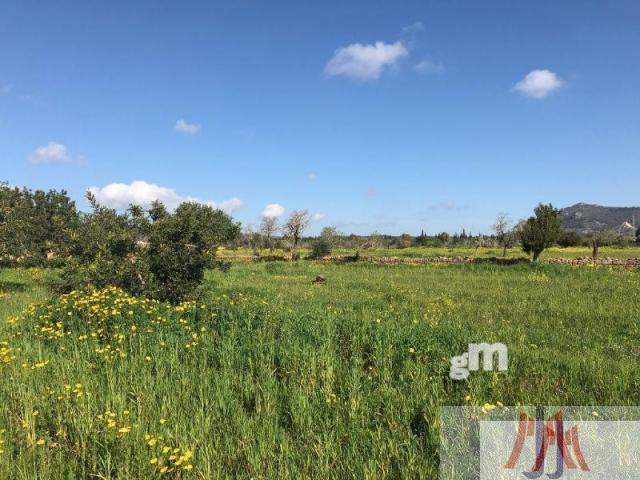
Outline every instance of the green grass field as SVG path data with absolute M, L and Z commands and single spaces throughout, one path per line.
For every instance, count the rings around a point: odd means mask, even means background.
M 229 272 L 208 272 L 201 303 L 170 307 L 132 298 L 115 291 L 50 298 L 45 285 L 53 274 L 37 270 L 3 270 L 0 277 L 0 479 L 53 479 L 240 478 L 273 479 L 334 478 L 338 479 L 437 478 L 439 407 L 445 405 L 523 404 L 576 405 L 640 405 L 640 272 L 615 268 L 584 268 L 549 265 L 424 265 L 326 264 L 307 262 L 235 263 Z M 469 342 L 504 342 L 510 350 L 509 372 L 476 372 L 464 383 L 448 379 L 449 358 L 464 351 Z M 328 283 L 313 285 L 310 281 L 322 272 Z
M 490 248 L 484 247 L 478 249 L 467 247 L 410 247 L 408 248 L 388 248 L 364 249 L 360 251 L 361 256 L 380 257 L 410 257 L 419 258 L 443 256 L 464 256 L 480 258 L 500 257 L 504 254 L 502 249 L 497 247 Z M 567 258 L 590 257 L 592 253 L 591 247 L 572 247 L 566 248 L 554 247 L 545 250 L 539 258 L 543 261 L 550 258 Z M 599 258 L 615 258 L 619 259 L 640 258 L 640 245 L 630 247 L 601 247 L 599 251 Z M 236 249 L 222 249 L 219 253 L 222 258 L 253 255 L 252 250 L 244 248 Z M 507 258 L 527 258 L 526 254 L 519 247 L 508 249 Z M 356 249 L 335 248 L 331 254 L 336 255 L 355 255 Z M 283 250 L 276 250 L 272 252 L 264 248 L 259 253 L 264 256 L 270 255 L 285 256 L 289 254 Z M 302 249 L 301 253 L 304 257 L 310 253 L 310 249 Z

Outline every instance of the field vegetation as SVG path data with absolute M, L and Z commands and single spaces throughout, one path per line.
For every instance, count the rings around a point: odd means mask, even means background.
M 599 405 L 632 405 L 640 403 L 639 346 L 640 274 L 635 270 L 544 265 L 380 265 L 363 263 L 340 265 L 310 262 L 235 262 L 230 271 L 208 270 L 198 300 L 171 305 L 129 295 L 115 288 L 53 296 L 47 286 L 58 272 L 36 269 L 5 269 L 0 276 L 0 478 L 16 479 L 91 478 L 436 478 L 438 465 L 439 408 L 443 405 L 477 405 L 485 408 L 517 404 Z M 473 373 L 467 382 L 454 382 L 448 378 L 449 359 L 476 341 L 502 342 L 509 346 L 511 360 L 509 372 Z M 311 284 L 317 273 L 327 276 L 327 284 Z

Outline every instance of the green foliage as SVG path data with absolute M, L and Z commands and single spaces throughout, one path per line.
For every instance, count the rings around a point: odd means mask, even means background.
M 332 245 L 330 241 L 325 238 L 321 237 L 313 242 L 310 258 L 317 259 L 328 256 L 331 254 L 332 249 Z
M 559 238 L 561 231 L 560 222 L 561 224 L 560 211 L 551 205 L 540 204 L 534 209 L 535 216 L 531 217 L 521 225 L 519 234 L 523 250 L 527 253 L 533 253 L 533 260 L 536 261 L 543 250 L 552 246 Z
M 636 231 L 636 243 L 639 244 L 640 244 L 640 226 Z
M 0 478 L 15 480 L 52 479 L 249 479 L 438 478 L 441 406 L 526 405 L 636 405 L 640 403 L 637 318 L 640 311 L 639 273 L 621 269 L 528 265 L 381 266 L 356 263 L 339 265 L 310 262 L 277 262 L 274 274 L 265 262 L 236 263 L 231 273 L 208 272 L 202 286 L 210 287 L 199 303 L 173 307 L 109 292 L 50 299 L 45 308 L 30 309 L 13 324 L 6 322 L 33 302 L 46 301 L 38 271 L 10 269 L 0 272 L 0 292 L 8 294 L 0 302 L 0 352 L 6 351 L 6 363 L 0 362 L 0 429 L 4 443 L 0 448 Z M 508 372 L 475 372 L 466 383 L 449 380 L 449 359 L 477 341 L 507 343 L 511 360 Z M 159 458 L 164 444 L 193 452 L 192 470 L 160 474 L 152 459 Z M 309 281 L 322 272 L 330 281 L 330 288 L 314 288 Z M 112 427 L 98 417 L 108 410 L 114 413 Z M 569 336 L 552 333 L 580 322 Z
M 46 265 L 50 259 L 63 260 L 68 254 L 69 239 L 78 221 L 78 213 L 74 202 L 70 200 L 66 192 L 53 190 L 48 191 L 13 188 L 4 183 L 0 183 L 0 261 L 10 261 L 24 265 Z
M 325 227 L 321 232 L 320 236 L 313 242 L 310 258 L 314 259 L 318 259 L 327 256 L 331 255 L 332 250 L 335 239 L 338 234 L 334 227 Z
M 565 248 L 572 247 L 576 247 L 584 244 L 586 240 L 578 233 L 574 231 L 569 231 L 563 230 L 560 235 L 557 242 L 561 247 Z
M 436 237 L 439 242 L 441 246 L 447 246 L 450 240 L 450 235 L 446 232 L 440 232 Z
M 214 267 L 215 252 L 218 246 L 239 236 L 240 227 L 226 214 L 209 206 L 196 203 L 183 203 L 173 213 L 169 213 L 161 204 L 155 203 L 148 213 L 136 206 L 123 213 L 98 205 L 94 197 L 88 195 L 94 211 L 83 216 L 73 239 L 72 257 L 64 269 L 60 286 L 63 291 L 88 287 L 101 288 L 117 286 L 134 295 L 145 295 L 151 298 L 177 303 L 191 296 L 202 280 L 205 269 Z

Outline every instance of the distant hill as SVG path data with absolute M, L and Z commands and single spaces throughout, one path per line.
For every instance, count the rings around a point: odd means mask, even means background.
M 610 207 L 581 203 L 565 208 L 561 211 L 562 225 L 564 229 L 581 233 L 588 233 L 596 231 L 610 229 L 624 234 L 635 235 L 635 231 L 640 224 L 640 207 Z

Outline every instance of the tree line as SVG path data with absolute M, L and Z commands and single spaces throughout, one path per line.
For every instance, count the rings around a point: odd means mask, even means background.
M 158 201 L 146 209 L 133 205 L 122 212 L 99 204 L 94 196 L 87 192 L 91 211 L 81 212 L 64 190 L 33 190 L 0 183 L 0 263 L 7 264 L 60 266 L 61 272 L 58 288 L 62 291 L 90 287 L 119 286 L 132 293 L 177 303 L 192 295 L 200 284 L 208 267 L 225 269 L 229 266 L 216 259 L 216 251 L 220 246 L 235 247 L 245 245 L 259 253 L 259 249 L 287 248 L 293 261 L 299 259 L 301 247 L 311 248 L 310 258 L 320 258 L 331 254 L 333 248 L 338 247 L 357 250 L 375 248 L 404 248 L 414 246 L 500 246 L 506 256 L 507 249 L 517 244 L 536 261 L 544 249 L 553 245 L 583 242 L 583 237 L 561 230 L 560 211 L 551 205 L 539 204 L 530 218 L 513 225 L 506 214 L 500 214 L 494 223 L 492 235 L 449 234 L 444 232 L 429 237 L 424 231 L 416 237 L 407 234 L 393 236 L 376 233 L 364 236 L 340 234 L 335 227 L 325 227 L 317 237 L 304 236 L 311 223 L 311 218 L 307 210 L 295 210 L 280 224 L 276 217 L 262 217 L 259 229 L 247 228 L 243 234 L 240 224 L 220 210 L 196 202 L 185 202 L 170 212 Z M 607 243 L 606 235 L 599 234 L 590 239 L 596 257 L 598 247 Z M 635 236 L 640 244 L 640 228 Z

